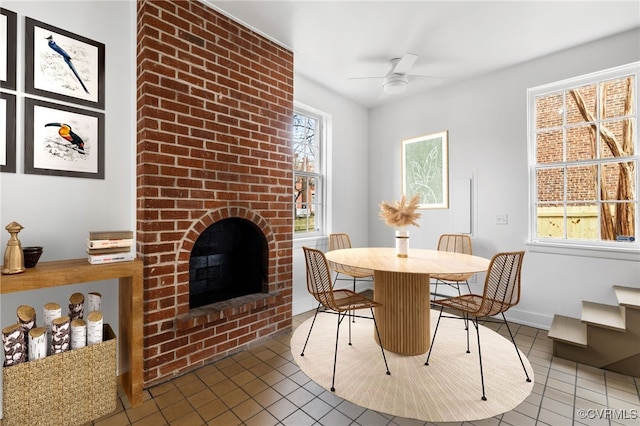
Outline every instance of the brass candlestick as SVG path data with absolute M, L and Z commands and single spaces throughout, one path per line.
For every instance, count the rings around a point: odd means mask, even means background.
M 23 272 L 25 270 L 24 263 L 24 256 L 20 242 L 17 237 L 17 235 L 24 227 L 15 221 L 7 225 L 5 228 L 10 234 L 10 238 L 7 244 L 4 256 L 4 263 L 1 272 L 4 274 L 15 274 Z

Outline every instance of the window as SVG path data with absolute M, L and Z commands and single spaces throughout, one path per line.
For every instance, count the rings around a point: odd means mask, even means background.
M 293 117 L 294 203 L 294 237 L 305 237 L 322 235 L 324 229 L 325 207 L 325 194 L 324 189 L 326 181 L 324 163 L 326 124 L 326 116 L 306 108 L 296 108 Z
M 532 211 L 530 224 L 531 240 L 539 242 L 554 242 L 563 244 L 638 249 L 638 138 L 637 134 L 638 106 L 637 86 L 640 63 L 628 65 L 528 90 L 529 126 L 529 155 Z

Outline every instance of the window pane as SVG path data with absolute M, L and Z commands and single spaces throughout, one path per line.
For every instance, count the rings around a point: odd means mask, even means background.
M 633 102 L 631 102 L 631 98 L 628 94 L 634 92 L 632 77 L 624 77 L 624 78 L 608 81 L 603 83 L 604 88 L 603 93 L 603 101 L 604 109 L 603 118 L 622 117 L 634 114 L 633 107 Z
M 297 211 L 296 214 L 300 215 L 299 211 L 302 209 L 308 209 L 307 204 L 311 202 L 311 189 L 309 185 L 309 178 L 305 176 L 296 175 L 295 180 L 294 191 L 295 203 Z
M 310 232 L 319 230 L 320 222 L 316 219 L 321 209 L 319 203 L 321 198 L 319 193 L 320 189 L 318 184 L 319 180 L 315 177 L 302 176 L 298 175 L 295 179 L 295 186 L 294 190 L 295 198 L 295 213 L 294 228 L 295 232 Z
M 563 162 L 563 132 L 560 130 L 555 130 L 551 131 L 546 131 L 537 133 L 536 138 L 537 145 L 536 148 L 536 152 L 537 162 L 541 164 L 548 163 L 559 162 Z
M 552 204 L 548 205 L 538 206 L 537 211 L 537 237 L 546 238 L 564 238 L 564 208 L 562 204 Z
M 625 119 L 621 120 L 608 121 L 600 126 L 602 126 L 601 145 L 601 158 L 607 158 L 623 156 L 631 156 L 635 155 L 633 143 L 633 137 L 635 133 L 635 119 Z
M 630 239 L 636 235 L 635 229 L 636 205 L 635 203 L 605 203 L 603 208 L 606 208 L 610 216 L 608 217 L 603 217 L 603 224 L 602 239 L 625 241 L 626 242 L 634 242 Z M 609 220 L 609 224 L 604 224 L 605 219 Z
M 313 218 L 307 214 L 306 215 L 306 211 L 300 215 L 297 215 L 294 221 L 294 233 L 304 233 L 309 232 L 310 227 L 313 227 Z
M 568 91 L 566 99 L 567 107 L 567 124 L 572 124 L 596 121 L 596 85 L 589 85 Z
M 603 200 L 612 200 L 631 201 L 635 199 L 634 174 L 635 166 L 635 162 L 624 162 L 622 163 L 606 163 L 601 166 L 601 174 L 600 178 L 603 183 L 604 191 L 602 196 Z
M 567 238 L 585 240 L 598 240 L 598 218 L 597 203 L 582 203 L 568 206 L 567 211 Z
M 300 114 L 294 114 L 293 127 L 293 141 L 294 163 L 294 171 L 313 171 L 317 170 L 319 166 L 317 157 L 319 152 L 318 120 L 314 118 Z
M 563 201 L 564 197 L 564 170 L 561 168 L 553 168 L 549 169 L 541 169 L 537 170 L 537 190 L 538 196 L 537 198 L 539 202 L 558 201 Z
M 561 126 L 563 123 L 563 115 L 562 117 L 563 106 L 562 93 L 555 93 L 553 94 L 547 95 L 536 98 L 536 129 L 541 129 Z
M 588 166 L 577 166 L 567 167 L 567 201 L 596 201 L 596 179 L 597 165 L 590 165 Z
M 591 125 L 584 126 L 572 127 L 567 129 L 567 161 L 591 160 L 595 158 L 596 152 L 595 132 Z

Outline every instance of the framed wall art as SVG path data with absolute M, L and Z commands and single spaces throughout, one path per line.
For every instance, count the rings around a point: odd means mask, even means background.
M 103 179 L 104 175 L 104 117 L 103 113 L 47 102 L 29 98 L 25 98 L 25 173 Z
M 105 48 L 104 44 L 92 40 L 26 17 L 25 38 L 25 64 L 26 72 L 25 89 L 28 93 L 100 109 L 104 109 L 104 78 Z
M 0 134 L 0 172 L 5 172 L 14 173 L 16 170 L 16 99 L 15 95 L 4 93 L 0 93 L 0 116 L 6 122 L 5 131 Z
M 436 133 L 417 137 L 402 141 L 402 194 L 409 198 L 417 194 L 420 196 L 420 208 L 429 209 L 448 208 L 448 131 L 443 131 Z
M 0 7 L 0 42 L 3 46 L 0 46 L 0 88 L 14 90 L 16 89 L 16 82 L 17 36 L 17 17 L 16 13 Z

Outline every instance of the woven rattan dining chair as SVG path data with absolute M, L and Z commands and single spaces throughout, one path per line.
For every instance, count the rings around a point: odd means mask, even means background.
M 489 263 L 482 295 L 468 294 L 433 301 L 432 303 L 440 305 L 440 312 L 425 365 L 429 365 L 429 359 L 434 346 L 440 320 L 444 317 L 460 319 L 460 317 L 443 315 L 443 308 L 449 308 L 462 312 L 464 319 L 470 319 L 476 330 L 482 389 L 482 400 L 486 401 L 479 328 L 478 319 L 483 318 L 487 321 L 491 321 L 490 317 L 501 314 L 502 320 L 506 326 L 526 377 L 526 382 L 531 382 L 520 353 L 515 342 L 514 338 L 504 314 L 508 309 L 518 304 L 520 299 L 521 268 L 524 255 L 524 251 L 506 252 L 495 254 Z M 469 342 L 469 332 L 467 327 L 467 353 L 470 353 Z
M 437 250 L 472 255 L 472 244 L 471 239 L 468 235 L 460 234 L 443 234 L 439 237 Z M 460 288 L 462 285 L 466 285 L 468 293 L 472 293 L 468 281 L 474 273 L 450 273 L 448 274 L 432 274 L 430 278 L 435 279 L 433 297 L 438 297 L 438 284 L 445 284 L 456 289 L 459 295 L 462 295 Z
M 343 265 L 333 264 L 332 268 L 336 274 L 334 281 L 334 287 L 338 280 L 345 280 L 353 282 L 353 291 L 356 292 L 356 281 L 364 281 L 373 282 L 373 270 Z M 352 248 L 349 235 L 345 233 L 333 233 L 329 235 L 329 251 Z M 344 278 L 340 278 L 341 274 L 347 277 Z
M 317 316 L 319 312 L 324 312 L 337 314 L 336 336 L 331 391 L 335 393 L 335 379 L 337 359 L 340 325 L 349 312 L 354 312 L 359 309 L 370 309 L 371 317 L 361 316 L 357 317 L 373 319 L 378 341 L 381 341 L 379 332 L 375 318 L 373 308 L 381 308 L 381 304 L 350 290 L 342 289 L 333 289 L 330 277 L 330 270 L 324 252 L 303 246 L 306 265 L 307 288 L 309 292 L 319 303 L 314 315 L 301 355 L 303 356 Z M 389 370 L 384 350 L 380 344 L 387 375 L 391 374 Z M 349 344 L 351 347 L 351 323 L 347 321 L 349 325 Z M 325 310 L 321 311 L 322 306 Z

